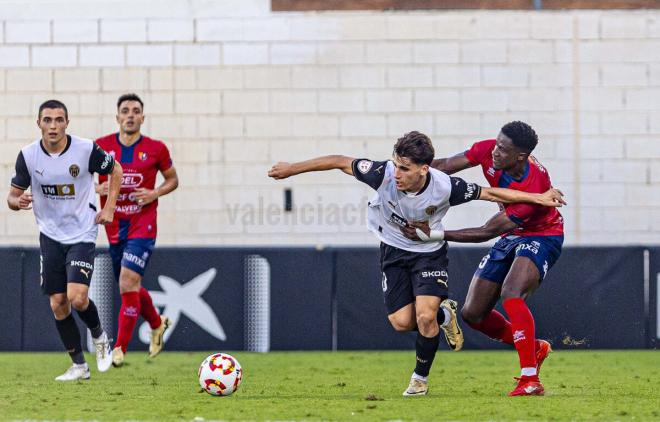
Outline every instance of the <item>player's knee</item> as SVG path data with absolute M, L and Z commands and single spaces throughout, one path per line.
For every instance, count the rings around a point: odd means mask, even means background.
M 61 319 L 67 316 L 69 312 L 69 304 L 65 298 L 60 300 L 51 299 L 50 304 L 51 309 L 56 318 Z
M 522 298 L 524 294 L 524 292 L 519 289 L 506 286 L 503 286 L 500 296 L 502 300 L 505 300 L 513 298 Z
M 435 325 L 437 325 L 437 316 L 435 312 L 431 311 L 425 311 L 419 312 L 416 316 L 416 320 L 418 328 L 419 328 L 420 332 L 432 331 Z
M 123 272 L 120 277 L 119 282 L 120 292 L 122 293 L 134 291 L 138 291 L 140 288 L 140 281 L 141 281 L 140 277 L 133 274 L 129 275 Z
M 476 312 L 472 309 L 467 306 L 464 306 L 461 311 L 461 316 L 464 321 L 469 324 L 475 324 L 479 323 L 482 319 L 482 315 L 478 312 Z
M 85 293 L 78 293 L 69 297 L 69 301 L 71 302 L 71 306 L 75 309 L 79 311 L 85 310 L 89 304 L 88 295 Z
M 393 328 L 398 332 L 409 332 L 415 328 L 415 321 L 405 318 L 400 318 L 389 316 L 389 320 Z

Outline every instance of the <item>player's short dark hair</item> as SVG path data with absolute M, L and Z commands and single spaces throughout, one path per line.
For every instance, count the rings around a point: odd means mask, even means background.
M 513 144 L 520 149 L 528 153 L 532 152 L 538 143 L 538 136 L 531 126 L 521 121 L 514 121 L 506 124 L 501 128 L 501 132 L 512 140 Z
M 404 157 L 409 159 L 416 164 L 421 165 L 430 165 L 432 162 L 435 154 L 431 139 L 426 135 L 416 131 L 412 131 L 399 138 L 394 146 L 394 154 L 400 157 Z
M 121 104 L 126 101 L 136 101 L 140 103 L 142 110 L 144 110 L 144 106 L 143 102 L 139 96 L 137 94 L 133 93 L 128 93 L 123 95 L 122 95 L 118 98 L 117 105 L 117 109 L 119 109 Z
M 46 101 L 40 105 L 38 113 L 38 117 L 39 121 L 41 119 L 42 111 L 45 109 L 63 109 L 65 114 L 65 117 L 68 121 L 68 112 L 67 108 L 64 103 L 58 100 L 52 99 Z

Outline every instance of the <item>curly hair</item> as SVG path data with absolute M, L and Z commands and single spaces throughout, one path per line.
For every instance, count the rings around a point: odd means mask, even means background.
M 531 126 L 521 121 L 514 121 L 506 124 L 501 128 L 501 132 L 512 140 L 513 144 L 520 149 L 528 153 L 532 152 L 538 143 L 538 136 Z
M 433 146 L 430 139 L 427 135 L 413 130 L 397 140 L 393 151 L 396 155 L 410 159 L 414 163 L 420 165 L 430 165 L 432 162 L 435 154 Z

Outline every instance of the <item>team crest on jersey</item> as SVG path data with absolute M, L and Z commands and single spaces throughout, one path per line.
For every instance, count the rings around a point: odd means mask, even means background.
M 79 165 L 73 164 L 69 167 L 69 173 L 70 173 L 72 177 L 76 177 L 79 175 L 80 171 Z
M 493 167 L 489 167 L 488 171 L 487 172 L 488 175 L 492 177 L 493 175 L 494 177 L 495 169 Z
M 360 172 L 364 174 L 368 173 L 371 168 L 373 164 L 373 162 L 368 160 L 362 160 L 357 163 L 357 167 Z
M 138 151 L 138 158 L 143 161 L 146 161 L 147 159 L 147 153 L 145 152 L 140 151 L 139 153 Z
M 428 216 L 432 216 L 438 209 L 438 207 L 434 206 L 430 206 L 425 209 L 425 212 Z

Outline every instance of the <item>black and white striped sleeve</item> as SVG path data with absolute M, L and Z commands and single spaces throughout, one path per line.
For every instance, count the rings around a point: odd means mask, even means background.
M 15 173 L 12 178 L 11 183 L 12 186 L 22 190 L 25 190 L 29 188 L 31 183 L 31 177 L 28 170 L 22 151 L 18 155 L 15 166 Z

